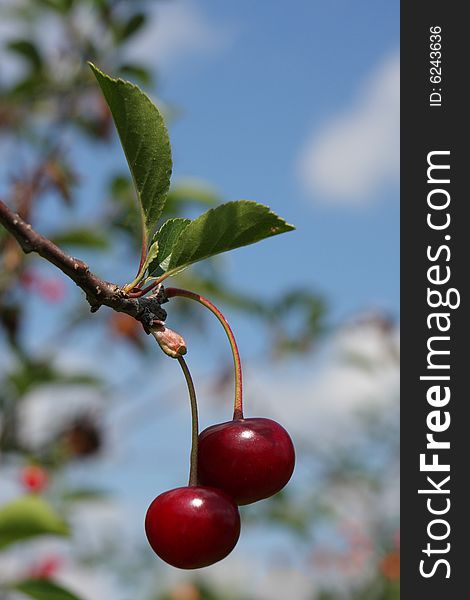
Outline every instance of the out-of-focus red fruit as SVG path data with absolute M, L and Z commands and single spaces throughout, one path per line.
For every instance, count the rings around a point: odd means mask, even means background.
M 380 570 L 384 576 L 388 579 L 392 581 L 397 581 L 400 577 L 400 556 L 399 552 L 393 551 L 386 555 L 382 560 L 380 564 Z
M 27 465 L 21 470 L 20 479 L 24 488 L 30 492 L 39 493 L 43 491 L 47 486 L 49 479 L 47 472 L 42 466 L 36 465 Z
M 22 273 L 20 274 L 19 279 L 20 284 L 26 289 L 30 288 L 36 283 L 37 279 L 36 273 L 33 270 L 29 269 L 24 269 Z
M 201 595 L 199 591 L 195 585 L 189 582 L 186 582 L 179 584 L 171 590 L 170 595 L 170 600 L 201 600 Z
M 144 347 L 141 324 L 134 318 L 124 313 L 117 312 L 113 312 L 110 318 L 109 325 L 112 333 L 127 340 L 140 348 Z
M 32 269 L 25 269 L 19 279 L 21 284 L 26 290 L 36 293 L 46 300 L 53 302 L 57 302 L 63 299 L 66 292 L 66 288 L 64 282 L 54 277 L 44 277 L 43 275 Z
M 45 299 L 52 302 L 58 302 L 64 298 L 66 290 L 65 286 L 63 282 L 57 279 L 48 278 L 41 281 L 38 287 L 39 294 Z
M 55 576 L 63 564 L 63 559 L 58 556 L 50 556 L 41 560 L 28 571 L 28 577 L 32 579 L 49 579 Z

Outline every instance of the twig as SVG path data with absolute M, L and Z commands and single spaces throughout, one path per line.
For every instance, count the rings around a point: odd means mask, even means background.
M 118 285 L 103 280 L 91 272 L 84 262 L 67 254 L 50 240 L 37 232 L 17 214 L 12 211 L 5 203 L 0 200 L 0 222 L 15 238 L 25 254 L 35 252 L 57 267 L 85 292 L 86 298 L 91 307 L 91 311 L 95 312 L 103 305 L 107 306 L 116 311 L 128 314 L 141 322 L 147 332 L 153 320 L 166 320 L 166 313 L 160 304 L 166 301 L 163 294 L 157 293 L 148 297 L 132 298 Z

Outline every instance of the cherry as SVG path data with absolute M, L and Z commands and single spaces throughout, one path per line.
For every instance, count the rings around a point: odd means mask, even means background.
M 20 477 L 21 482 L 24 488 L 29 491 L 35 493 L 40 493 L 46 488 L 49 478 L 46 470 L 39 465 L 30 464 L 26 466 L 21 470 Z
M 291 438 L 285 429 L 274 420 L 263 418 L 242 418 L 212 426 L 204 430 L 199 436 L 198 476 L 201 484 L 218 488 L 226 492 L 240 505 L 252 503 L 271 496 L 282 489 L 290 479 L 295 465 L 295 451 Z
M 230 497 L 220 490 L 209 487 L 190 485 L 165 492 L 156 497 L 147 511 L 145 522 L 145 529 L 149 543 L 157 555 L 171 565 L 183 569 L 194 569 L 208 566 L 226 557 L 236 545 L 240 532 L 240 518 L 237 506 Z
M 62 566 L 63 564 L 63 559 L 59 556 L 55 555 L 51 555 L 44 558 L 39 563 L 35 565 L 30 569 L 28 573 L 28 577 L 32 579 L 49 579 L 55 576 Z

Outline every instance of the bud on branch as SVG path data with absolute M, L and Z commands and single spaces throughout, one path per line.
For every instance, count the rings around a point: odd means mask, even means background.
M 149 329 L 150 333 L 154 336 L 160 347 L 164 353 L 173 358 L 179 358 L 187 353 L 187 347 L 184 338 L 176 332 L 166 327 L 164 322 L 156 320 Z

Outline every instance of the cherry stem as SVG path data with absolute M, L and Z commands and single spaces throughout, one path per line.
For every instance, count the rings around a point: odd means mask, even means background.
M 240 355 L 234 335 L 227 321 L 222 313 L 212 302 L 196 293 L 187 290 L 176 288 L 165 288 L 165 293 L 168 298 L 179 296 L 188 298 L 198 302 L 210 310 L 217 318 L 222 325 L 228 338 L 231 348 L 233 357 L 235 377 L 235 394 L 233 420 L 243 419 L 243 410 L 242 371 Z
M 190 459 L 190 463 L 189 486 L 196 486 L 198 483 L 198 469 L 197 465 L 198 461 L 198 413 L 196 395 L 192 378 L 188 367 L 183 357 L 179 356 L 177 359 L 181 367 L 185 377 L 188 388 L 191 408 L 192 430 L 192 439 Z

